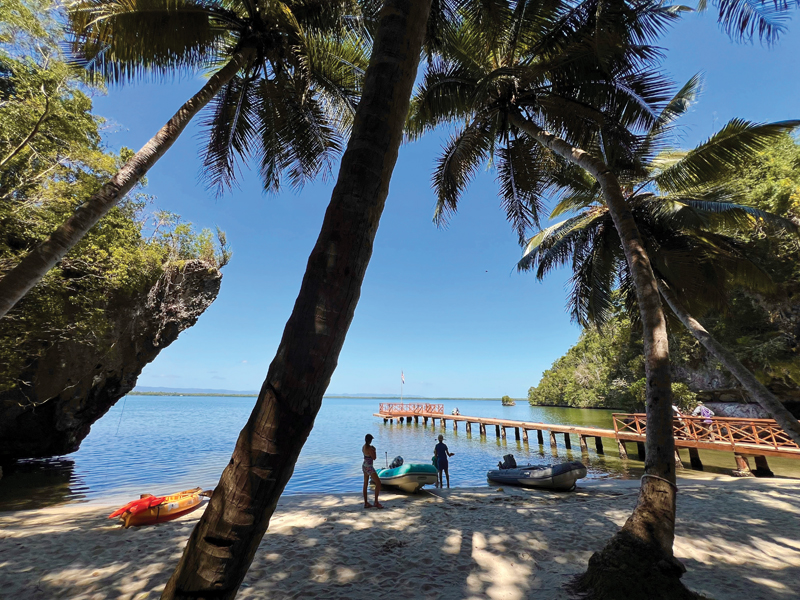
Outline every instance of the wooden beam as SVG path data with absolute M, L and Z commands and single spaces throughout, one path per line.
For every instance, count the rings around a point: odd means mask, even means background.
M 584 453 L 588 454 L 588 447 L 586 439 L 586 436 L 580 435 L 579 438 L 579 442 L 582 455 Z
M 774 474 L 769 467 L 766 456 L 760 455 L 754 456 L 756 467 L 757 468 L 751 472 L 757 477 L 774 477 Z
M 638 460 L 642 461 L 643 463 L 646 459 L 646 453 L 645 446 L 644 442 L 636 442 L 637 444 L 638 456 Z
M 595 446 L 597 454 L 602 455 L 604 454 L 603 442 L 601 437 L 597 436 L 595 436 Z
M 537 436 L 538 444 L 540 445 L 544 445 L 543 432 L 541 429 L 537 429 Z
M 625 445 L 625 441 L 621 439 L 617 440 L 618 444 L 619 456 L 621 460 L 627 460 L 628 458 L 627 450 Z
M 515 432 L 515 438 L 516 440 L 520 440 L 520 432 L 519 427 L 516 427 L 514 428 Z
M 700 458 L 698 448 L 689 447 L 690 464 L 692 469 L 703 471 L 703 465 Z
M 571 449 L 571 442 L 570 437 L 568 433 L 563 433 L 566 450 L 567 449 Z
M 736 466 L 737 468 L 732 471 L 732 475 L 736 477 L 752 477 L 754 476 L 750 469 L 748 461 L 746 457 L 738 453 L 734 453 L 734 457 L 736 462 Z
M 528 433 L 527 429 L 522 428 L 522 438 L 523 442 L 527 443 L 528 441 Z

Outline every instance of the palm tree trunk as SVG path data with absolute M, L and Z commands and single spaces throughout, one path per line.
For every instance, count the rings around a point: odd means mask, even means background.
M 681 304 L 671 289 L 659 282 L 659 289 L 662 296 L 675 314 L 694 337 L 726 368 L 731 372 L 752 398 L 756 400 L 775 420 L 778 424 L 796 443 L 800 445 L 800 423 L 770 391 L 756 379 L 754 375 L 736 358 L 734 354 L 721 345 Z
M 0 319 L 64 257 L 102 217 L 106 215 L 135 185 L 175 142 L 191 120 L 253 56 L 253 50 L 246 49 L 237 53 L 229 63 L 212 76 L 199 92 L 187 101 L 147 144 L 142 147 L 99 191 L 78 207 L 70 217 L 43 242 L 26 256 L 0 280 Z
M 342 159 L 339 174 L 317 243 L 312 251 L 298 297 L 252 413 L 238 439 L 233 455 L 161 598 L 233 598 L 245 576 L 301 450 L 309 434 L 335 367 L 358 301 L 397 156 L 417 69 L 431 0 L 387 0 L 381 10 L 377 35 L 348 145 Z
M 591 558 L 588 571 L 581 578 L 579 587 L 594 590 L 595 597 L 655 598 L 652 589 L 661 589 L 677 598 L 687 592 L 678 580 L 685 568 L 674 558 L 673 550 L 677 487 L 675 471 L 671 381 L 667 329 L 656 280 L 634 219 L 625 200 L 616 176 L 603 161 L 544 130 L 519 112 L 511 111 L 509 116 L 511 123 L 563 158 L 589 172 L 599 184 L 621 241 L 629 269 L 634 279 L 642 324 L 647 387 L 646 392 L 647 432 L 645 470 L 636 507 L 621 531 L 612 538 L 603 550 Z M 619 578 L 624 570 L 624 584 Z

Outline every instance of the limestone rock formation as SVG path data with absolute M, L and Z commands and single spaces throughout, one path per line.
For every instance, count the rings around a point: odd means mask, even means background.
M 167 268 L 152 287 L 140 290 L 127 298 L 110 300 L 103 309 L 108 325 L 101 340 L 92 341 L 67 339 L 57 341 L 27 363 L 15 386 L 0 392 L 0 463 L 8 463 L 16 459 L 46 457 L 66 454 L 77 450 L 93 424 L 134 387 L 143 367 L 155 359 L 159 352 L 173 342 L 182 331 L 192 326 L 217 297 L 222 276 L 218 268 L 200 260 L 191 260 Z

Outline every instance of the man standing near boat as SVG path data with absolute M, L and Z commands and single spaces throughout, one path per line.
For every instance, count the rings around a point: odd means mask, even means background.
M 448 465 L 448 457 L 454 456 L 454 453 L 450 453 L 447 446 L 443 442 L 443 434 L 438 436 L 439 443 L 435 446 L 434 451 L 436 458 L 436 466 L 438 473 L 438 487 L 443 488 L 443 480 L 442 473 L 446 474 L 447 483 L 447 487 L 450 488 Z

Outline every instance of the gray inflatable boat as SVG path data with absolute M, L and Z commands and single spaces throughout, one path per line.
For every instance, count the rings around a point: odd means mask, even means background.
M 513 467 L 508 464 L 508 468 L 501 468 L 487 472 L 487 478 L 493 482 L 527 487 L 567 491 L 572 490 L 576 485 L 576 481 L 587 476 L 587 468 L 580 462 L 574 461 L 553 465 L 534 465 L 518 466 L 514 463 Z

